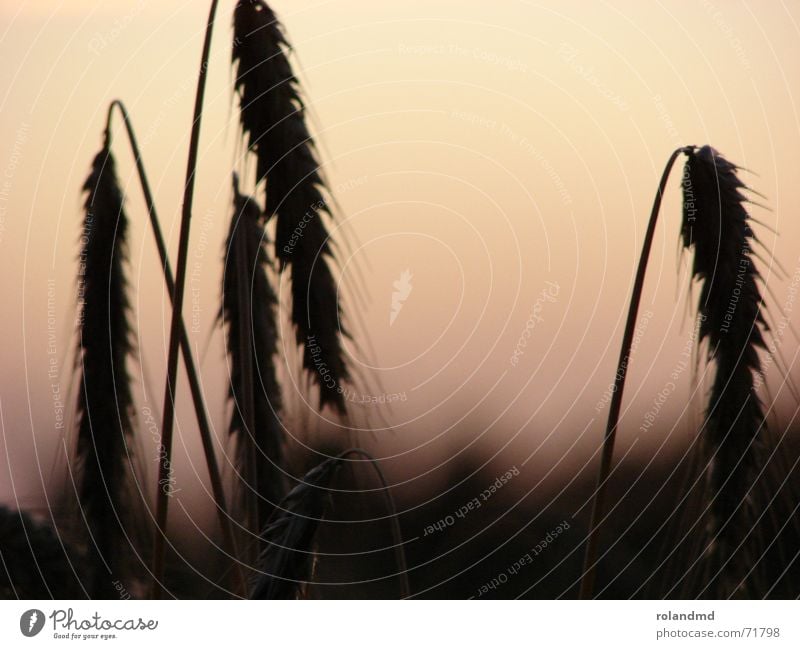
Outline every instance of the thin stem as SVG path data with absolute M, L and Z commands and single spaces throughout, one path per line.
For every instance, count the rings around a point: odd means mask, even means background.
M 675 161 L 680 154 L 690 151 L 693 147 L 680 147 L 672 153 L 663 172 L 652 208 L 648 226 L 644 240 L 634 284 L 617 369 L 604 439 L 596 490 L 594 495 L 592 511 L 579 595 L 580 599 L 589 599 L 593 596 L 599 542 L 601 527 L 604 520 L 604 501 L 613 455 L 616 434 L 635 327 L 648 261 L 663 195 L 670 173 Z
M 236 268 L 231 271 L 237 274 L 237 298 L 241 312 L 238 319 L 238 342 L 240 359 L 242 364 L 240 382 L 238 386 L 240 402 L 237 400 L 233 407 L 240 409 L 244 428 L 241 436 L 253 439 L 255 432 L 254 382 L 253 377 L 252 328 L 251 324 L 252 310 L 247 280 L 249 271 L 247 260 L 248 246 L 246 227 L 240 214 L 238 214 L 239 223 L 235 227 L 241 230 L 235 234 L 234 242 L 236 258 Z M 248 454 L 245 460 L 248 464 L 249 474 L 255 477 L 256 485 L 260 484 L 257 475 L 257 450 L 254 443 L 248 445 Z M 258 529 L 260 522 L 258 513 L 260 506 L 260 500 L 263 496 L 260 492 L 254 495 L 251 491 L 249 501 L 255 502 L 255 506 L 246 508 L 254 518 L 254 527 Z M 238 196 L 238 187 L 234 188 Z
M 397 566 L 401 589 L 401 595 L 403 599 L 410 598 L 411 592 L 408 577 L 408 572 L 402 534 L 400 527 L 395 503 L 388 484 L 382 471 L 376 459 L 367 452 L 359 448 L 352 448 L 340 453 L 339 458 L 343 459 L 348 455 L 360 455 L 369 460 L 376 472 L 383 487 L 382 491 L 385 497 L 390 514 L 391 525 Z
M 213 29 L 218 0 L 212 0 L 209 15 L 201 59 L 188 157 L 186 178 L 183 201 L 175 284 L 173 294 L 172 309 L 164 403 L 159 474 L 159 485 L 168 485 L 170 481 L 176 383 L 180 325 L 182 317 L 188 249 L 202 113 Z M 166 489 L 159 487 L 157 494 L 157 505 L 153 563 L 153 598 L 159 600 L 163 592 L 163 582 L 168 503 L 169 495 Z
M 184 322 L 182 317 L 180 323 L 180 347 L 187 374 L 208 470 L 214 499 L 222 532 L 225 551 L 233 557 L 237 556 L 231 521 L 228 514 L 222 480 L 216 460 L 209 421 L 201 387 Z M 160 226 L 152 192 L 146 174 L 142 157 L 131 121 L 125 105 L 119 100 L 115 100 L 109 105 L 106 129 L 107 145 L 111 142 L 111 122 L 115 107 L 122 116 L 136 164 L 138 174 L 161 264 L 168 293 L 172 299 L 174 291 L 174 282 L 166 245 Z M 244 594 L 245 583 L 241 568 L 237 562 L 235 588 Z

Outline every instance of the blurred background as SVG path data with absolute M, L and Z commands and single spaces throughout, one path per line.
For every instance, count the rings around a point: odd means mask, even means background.
M 761 268 L 774 325 L 775 360 L 768 360 L 763 398 L 777 434 L 790 430 L 798 408 L 785 379 L 796 376 L 800 239 L 800 119 L 795 98 L 800 71 L 800 6 L 795 2 L 712 1 L 510 2 L 494 5 L 473 1 L 274 0 L 272 6 L 290 35 L 323 168 L 339 207 L 334 235 L 339 244 L 337 277 L 351 333 L 350 362 L 362 376 L 353 387 L 350 422 L 316 411 L 302 379 L 291 334 L 282 342 L 286 418 L 299 474 L 316 454 L 356 443 L 380 459 L 396 495 L 418 587 L 440 596 L 470 596 L 564 522 L 573 522 L 558 550 L 569 567 L 582 540 L 629 296 L 649 211 L 663 165 L 676 146 L 709 143 L 746 170 L 742 177 L 757 193 Z M 46 515 L 61 488 L 76 396 L 74 372 L 75 293 L 83 182 L 101 142 L 108 102 L 121 97 L 129 108 L 174 259 L 197 69 L 208 7 L 197 1 L 3 0 L 0 8 L 0 269 L 1 277 L 0 414 L 5 462 L 0 463 L 0 503 Z M 669 481 L 701 422 L 705 384 L 692 365 L 670 386 L 670 376 L 693 341 L 692 293 L 680 240 L 680 167 L 668 187 L 648 273 L 616 452 L 624 460 L 615 489 L 649 501 L 649 495 Z M 227 372 L 223 338 L 214 324 L 219 302 L 223 245 L 230 213 L 232 171 L 249 169 L 239 134 L 231 64 L 231 1 L 222 1 L 213 43 L 191 241 L 185 315 L 215 427 L 220 461 L 227 466 Z M 130 271 L 139 362 L 132 368 L 142 409 L 161 410 L 170 311 L 132 159 L 120 136 L 115 148 L 131 220 Z M 175 456 L 178 507 L 171 508 L 178 552 L 190 567 L 205 554 L 197 534 L 216 535 L 202 454 L 186 384 L 179 385 Z M 361 586 L 329 586 L 323 595 L 392 593 L 391 565 L 379 529 L 363 549 Z M 423 533 L 510 472 L 513 477 L 479 508 L 443 531 Z M 382 506 L 371 491 L 337 500 L 340 517 L 363 521 Z M 331 553 L 356 552 L 344 539 L 364 537 L 329 524 L 322 543 Z M 141 454 L 150 477 L 157 473 L 153 441 L 143 425 Z M 560 596 L 571 584 L 569 575 L 547 587 L 538 594 Z M 322 564 L 332 583 L 344 581 L 335 556 Z M 647 516 L 659 517 L 654 505 L 643 515 L 641 538 L 650 539 Z M 375 488 L 367 471 L 353 479 L 363 489 Z M 401 309 L 392 300 L 399 281 L 404 287 Z M 193 578 L 213 585 L 201 567 Z

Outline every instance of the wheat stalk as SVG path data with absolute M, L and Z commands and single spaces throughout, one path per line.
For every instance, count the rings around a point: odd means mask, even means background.
M 616 435 L 635 328 L 648 261 L 663 196 L 671 170 L 678 156 L 689 151 L 691 147 L 683 147 L 673 151 L 663 171 L 653 204 L 634 282 L 613 390 L 602 450 L 601 461 L 593 502 L 589 532 L 585 554 L 579 595 L 581 599 L 591 598 L 593 594 L 601 527 L 604 520 L 604 503 L 611 466 Z
M 170 480 L 175 402 L 175 387 L 184 295 L 190 231 L 201 123 L 214 22 L 219 0 L 212 0 L 206 28 L 199 72 L 190 140 L 183 200 L 175 283 L 172 301 L 172 312 L 168 350 L 161 442 L 162 450 L 159 468 L 159 485 L 168 484 Z M 169 495 L 166 489 L 160 488 L 157 493 L 156 514 L 156 524 L 153 559 L 153 595 L 156 600 L 162 596 L 167 518 Z

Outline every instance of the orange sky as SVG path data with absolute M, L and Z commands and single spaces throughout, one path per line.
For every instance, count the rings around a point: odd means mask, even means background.
M 677 145 L 709 143 L 754 173 L 745 176 L 772 211 L 755 208 L 753 214 L 781 232 L 759 231 L 767 250 L 785 266 L 788 281 L 763 264 L 779 316 L 800 263 L 800 183 L 800 120 L 794 97 L 800 73 L 800 11 L 796 4 L 681 0 L 662 2 L 487 2 L 434 0 L 399 2 L 274 0 L 293 42 L 327 176 L 342 207 L 340 221 L 350 241 L 341 258 L 343 287 L 357 340 L 352 359 L 381 379 L 363 390 L 406 395 L 385 417 L 394 429 L 363 438 L 378 455 L 402 453 L 411 478 L 474 441 L 488 459 L 510 442 L 520 457 L 547 467 L 583 434 L 584 461 L 600 438 L 606 409 L 599 403 L 613 376 L 622 324 L 645 222 L 663 163 Z M 177 1 L 6 1 L 0 9 L 0 269 L 4 278 L 0 388 L 4 437 L 12 469 L 0 465 L 0 493 L 5 501 L 36 502 L 59 444 L 48 364 L 52 355 L 62 370 L 57 387 L 68 405 L 75 400 L 64 365 L 70 358 L 81 184 L 100 141 L 107 102 L 120 96 L 131 111 L 171 248 L 174 252 L 189 125 L 207 3 Z M 229 62 L 231 0 L 222 2 L 213 48 L 190 254 L 198 265 L 200 331 L 193 335 L 218 435 L 224 437 L 225 368 L 220 336 L 209 337 L 218 299 L 221 248 L 229 214 L 231 169 L 242 169 Z M 679 192 L 675 177 L 666 198 L 643 303 L 647 316 L 626 402 L 631 405 L 619 447 L 654 448 L 661 440 L 638 438 L 638 427 L 690 335 L 685 264 L 678 263 Z M 117 154 L 132 221 L 131 272 L 142 364 L 135 374 L 154 403 L 162 392 L 168 308 L 130 156 L 119 137 Z M 191 483 L 197 447 L 188 397 L 183 394 L 179 414 L 179 474 Z M 661 415 L 664 428 L 701 412 L 687 375 Z M 390 325 L 393 284 L 408 269 L 413 289 Z M 510 362 L 533 309 L 542 316 L 517 363 Z M 56 351 L 49 349 L 48 288 L 55 303 Z M 291 430 L 300 441 L 313 443 L 318 421 Z M 797 342 L 788 332 L 781 346 L 787 364 L 793 365 Z M 359 422 L 379 426 L 377 414 L 362 406 Z M 287 402 L 295 412 L 301 398 L 288 384 Z M 782 379 L 772 364 L 769 383 L 776 393 Z M 364 304 L 352 295 L 359 281 L 368 297 Z M 791 304 L 786 317 L 800 328 Z

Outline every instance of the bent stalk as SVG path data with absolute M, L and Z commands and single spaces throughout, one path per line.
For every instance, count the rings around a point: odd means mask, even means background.
M 223 545 L 226 552 L 233 557 L 237 556 L 231 522 L 228 513 L 222 480 L 215 456 L 211 431 L 198 374 L 192 354 L 183 318 L 179 322 L 180 349 L 183 357 L 210 479 L 213 494 L 223 537 Z M 165 279 L 166 286 L 171 300 L 174 295 L 174 279 L 152 192 L 146 174 L 142 157 L 129 115 L 125 106 L 120 100 L 114 100 L 109 106 L 107 118 L 106 132 L 110 142 L 111 124 L 114 109 L 117 108 L 123 120 L 134 157 L 140 182 Z M 237 592 L 244 593 L 245 582 L 238 562 L 234 585 Z
M 580 586 L 579 599 L 589 599 L 593 595 L 596 572 L 597 556 L 601 527 L 604 520 L 604 501 L 613 455 L 616 434 L 635 327 L 651 247 L 665 187 L 675 161 L 680 154 L 690 152 L 693 147 L 680 147 L 672 153 L 664 169 L 653 204 L 634 283 L 621 349 L 605 433 L 601 458 L 601 463 L 593 502 L 591 518 Z
M 392 534 L 395 551 L 395 559 L 397 566 L 402 598 L 407 599 L 411 595 L 405 551 L 403 545 L 402 532 L 399 523 L 396 506 L 387 481 L 376 459 L 369 453 L 359 448 L 351 448 L 340 454 L 339 458 L 343 459 L 350 455 L 359 455 L 368 460 L 374 468 L 383 488 L 382 489 L 390 515 Z

